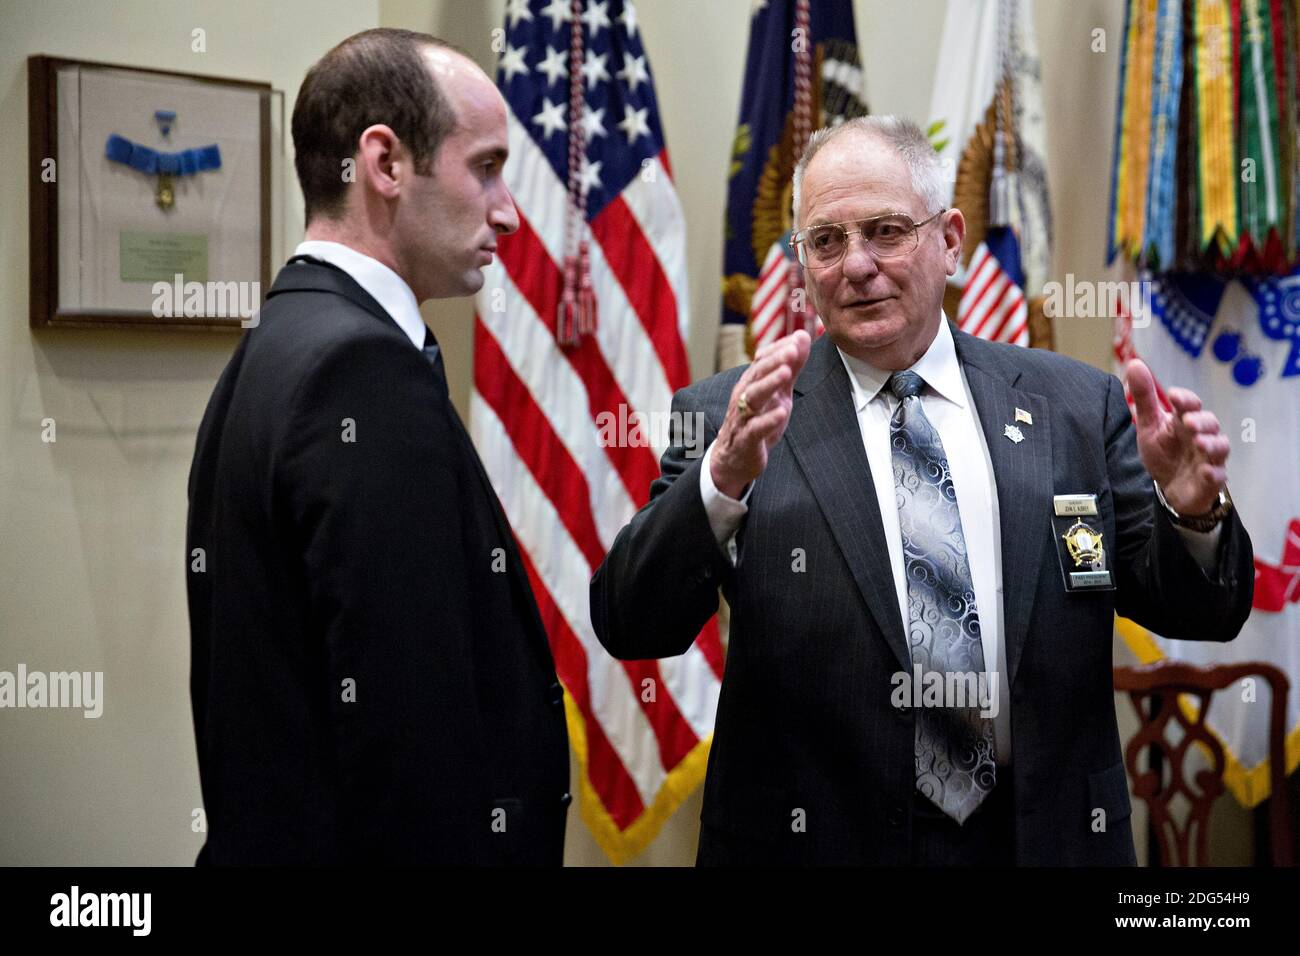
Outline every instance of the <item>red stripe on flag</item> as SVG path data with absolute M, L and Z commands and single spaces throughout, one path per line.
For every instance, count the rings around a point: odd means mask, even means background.
M 963 329 L 973 334 L 978 334 L 976 330 L 983 324 L 983 317 L 976 321 L 975 314 L 979 312 L 984 300 L 998 294 L 997 290 L 1004 288 L 1003 282 L 1010 284 L 994 261 L 985 271 L 985 277 L 977 287 L 968 307 L 963 310 Z
M 591 222 L 592 233 L 604 252 L 607 263 L 626 295 L 657 355 L 671 389 L 676 390 L 690 384 L 690 373 L 685 351 L 677 326 L 677 305 L 674 292 L 661 265 L 622 196 L 616 196 Z
M 724 658 L 716 615 L 710 618 L 697 638 L 696 645 L 718 680 L 722 680 L 724 672 Z
M 771 304 L 774 298 L 783 298 L 786 291 L 786 283 L 784 273 L 779 281 L 775 281 L 757 304 L 751 306 L 751 316 L 758 316 Z M 760 275 L 758 283 L 758 292 L 762 292 L 762 287 L 769 275 L 781 268 L 779 264 L 774 264 L 770 269 Z
M 675 179 L 671 166 L 666 146 L 657 154 L 657 158 L 669 176 L 670 181 Z
M 1009 287 L 1008 294 L 1002 297 L 1007 300 L 999 312 L 1000 320 L 995 329 L 986 337 L 995 341 L 1000 341 L 1004 331 L 1017 314 L 1024 301 L 1021 291 L 1008 277 Z
M 1018 325 L 1010 336 L 1005 340 L 1013 344 L 1021 344 L 1022 337 L 1027 337 L 1028 322 L 1027 318 Z M 1025 340 L 1023 344 L 1027 346 L 1029 341 Z
M 662 766 L 667 770 L 674 768 L 690 753 L 699 740 L 681 713 L 663 677 L 657 660 L 620 661 L 631 682 L 631 688 L 655 734 Z M 651 700 L 646 699 L 646 689 L 651 691 Z
M 990 326 L 990 321 L 994 315 L 1001 315 L 1001 308 L 1007 297 L 1018 291 L 1018 287 L 1003 273 L 999 270 L 998 277 L 999 281 L 992 284 L 991 288 L 998 289 L 1000 281 L 1000 290 L 980 320 L 971 331 L 972 336 L 992 338 L 992 336 L 983 336 L 984 329 Z
M 480 320 L 475 321 L 475 368 L 477 389 L 501 420 L 518 455 L 553 506 L 588 563 L 587 575 L 591 575 L 605 556 L 593 518 L 589 488 L 585 477 L 508 361 L 497 342 Z M 670 694 L 659 692 L 666 689 L 657 660 L 619 662 L 632 681 L 633 691 L 654 732 L 664 767 L 673 768 L 699 741 Z M 647 700 L 643 695 L 646 680 L 652 681 L 653 699 Z
M 635 783 L 607 738 L 599 721 L 592 710 L 587 677 L 588 667 L 585 651 L 537 573 L 525 548 L 521 547 L 519 551 L 538 604 L 538 608 L 555 656 L 557 672 L 578 708 L 585 728 L 587 748 L 587 772 L 591 784 L 601 802 L 620 829 L 626 829 L 644 813 L 645 807 Z
M 542 321 L 554 337 L 562 284 L 562 274 L 522 213 L 519 231 L 499 238 L 498 255 L 515 285 L 528 300 Z M 593 423 L 601 412 L 608 411 L 618 416 L 620 405 L 633 411 L 611 373 L 593 336 L 583 335 L 577 347 L 559 349 L 584 384 Z M 603 448 L 638 508 L 648 501 L 650 484 L 660 475 L 658 465 L 650 448 L 624 443 L 610 443 Z
M 996 274 L 996 269 L 989 271 L 983 271 L 988 258 L 987 251 L 981 246 L 977 251 L 977 255 L 968 270 L 966 283 L 959 306 L 959 323 L 963 328 L 973 309 L 979 296 L 982 296 L 987 289 L 989 283 Z
M 1018 318 L 1024 305 L 1024 297 L 1019 292 L 1019 286 L 1017 286 L 1017 292 L 1006 312 L 1006 317 L 1002 320 L 1002 324 L 997 326 L 997 331 L 988 337 L 1000 342 L 1010 341 L 1004 338 L 1004 334 Z
M 590 492 L 585 475 L 573 459 L 524 383 L 517 375 L 495 338 L 476 316 L 474 336 L 474 367 L 476 388 L 501 421 L 519 455 L 560 517 L 562 522 L 592 568 L 603 560 L 604 550 L 592 515 Z

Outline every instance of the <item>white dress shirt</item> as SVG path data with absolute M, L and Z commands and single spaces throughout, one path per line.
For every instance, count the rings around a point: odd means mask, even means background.
M 912 368 L 926 383 L 920 397 L 924 411 L 942 440 L 955 488 L 979 617 L 986 672 L 997 673 L 998 692 L 994 729 L 999 764 L 1007 764 L 1010 754 L 1010 721 L 1002 615 L 1001 544 L 996 486 L 984 438 L 946 320 L 939 323 L 939 332 L 924 355 Z M 899 400 L 885 387 L 891 374 L 839 352 L 853 386 L 853 400 L 879 508 L 897 595 L 897 612 L 904 634 L 908 633 L 906 580 L 888 425 Z M 718 490 L 711 479 L 711 445 L 701 466 L 701 493 L 715 537 L 735 561 L 734 535 L 747 511 L 748 489 L 743 500 L 732 499 Z
M 999 765 L 1007 765 L 1011 755 L 1009 686 L 1007 682 L 999 505 L 995 478 L 983 430 L 947 321 L 940 320 L 938 333 L 927 351 L 911 368 L 926 382 L 920 397 L 926 416 L 938 432 L 947 457 L 957 499 L 979 619 L 986 670 L 998 674 L 998 709 L 993 721 Z M 899 402 L 886 387 L 891 373 L 839 352 L 852 384 L 854 404 L 879 508 L 898 600 L 897 610 L 905 635 L 908 631 L 906 579 L 889 436 L 889 421 Z M 714 537 L 736 563 L 735 535 L 747 511 L 752 484 L 740 501 L 718 491 L 711 477 L 711 444 L 703 459 L 700 479 L 701 495 Z M 1219 527 L 1206 534 L 1177 528 L 1194 559 L 1209 572 L 1216 568 Z
M 417 348 L 423 350 L 426 330 L 415 296 L 409 286 L 396 272 L 377 260 L 341 243 L 321 240 L 309 240 L 298 244 L 293 255 L 306 255 L 325 261 L 345 271 L 389 314 Z

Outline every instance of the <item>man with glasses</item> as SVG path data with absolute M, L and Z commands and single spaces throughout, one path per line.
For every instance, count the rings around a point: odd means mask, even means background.
M 979 340 L 951 328 L 940 310 L 947 278 L 957 270 L 965 227 L 961 211 L 943 208 L 943 166 L 918 127 L 891 117 L 869 117 L 815 133 L 794 173 L 794 244 L 826 335 L 813 344 L 802 330 L 760 350 L 753 361 L 678 392 L 673 410 L 704 413 L 711 442 L 703 460 L 691 461 L 678 441 L 666 453 L 649 502 L 620 533 L 591 585 L 592 622 L 604 647 L 625 660 L 682 654 L 716 606 L 720 586 L 732 607 L 731 637 L 705 791 L 699 863 L 1132 864 L 1135 858 L 1111 680 L 1112 622 L 1116 611 L 1161 633 L 1186 639 L 1231 640 L 1249 612 L 1253 587 L 1251 544 L 1226 494 L 1227 439 L 1193 392 L 1171 388 L 1162 407 L 1149 371 L 1138 361 L 1126 370 L 1138 417 L 1135 426 L 1118 379 L 1060 355 Z

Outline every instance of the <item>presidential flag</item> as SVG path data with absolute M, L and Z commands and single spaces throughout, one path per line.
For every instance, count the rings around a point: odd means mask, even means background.
M 850 0 L 759 0 L 753 7 L 740 114 L 732 150 L 726 206 L 722 321 L 718 343 L 718 368 L 725 369 L 747 361 L 757 348 L 801 327 L 817 335 L 823 330 L 811 306 L 790 242 L 792 231 L 792 172 L 812 130 L 868 113 Z
M 685 656 L 659 661 L 619 662 L 602 650 L 589 621 L 588 581 L 619 531 L 646 501 L 669 437 L 666 418 L 674 391 L 690 383 L 685 344 L 688 326 L 684 217 L 676 194 L 636 7 L 621 0 L 509 0 L 496 80 L 509 106 L 509 157 L 505 174 L 522 222 L 516 235 L 502 237 L 477 302 L 471 432 L 521 548 L 562 681 L 570 736 L 580 766 L 580 813 L 611 860 L 620 863 L 641 850 L 703 777 L 722 672 L 722 650 L 716 623 L 711 621 Z

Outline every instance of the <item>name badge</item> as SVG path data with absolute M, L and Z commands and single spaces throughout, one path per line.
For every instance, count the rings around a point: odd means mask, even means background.
M 1091 494 L 1055 495 L 1053 500 L 1052 535 L 1062 574 L 1064 586 L 1068 592 L 1114 589 L 1113 577 L 1108 561 L 1107 548 L 1110 542 L 1106 542 L 1096 503 L 1096 496 Z
M 1056 516 L 1097 515 L 1096 496 L 1091 494 L 1055 495 L 1053 499 L 1054 512 Z

